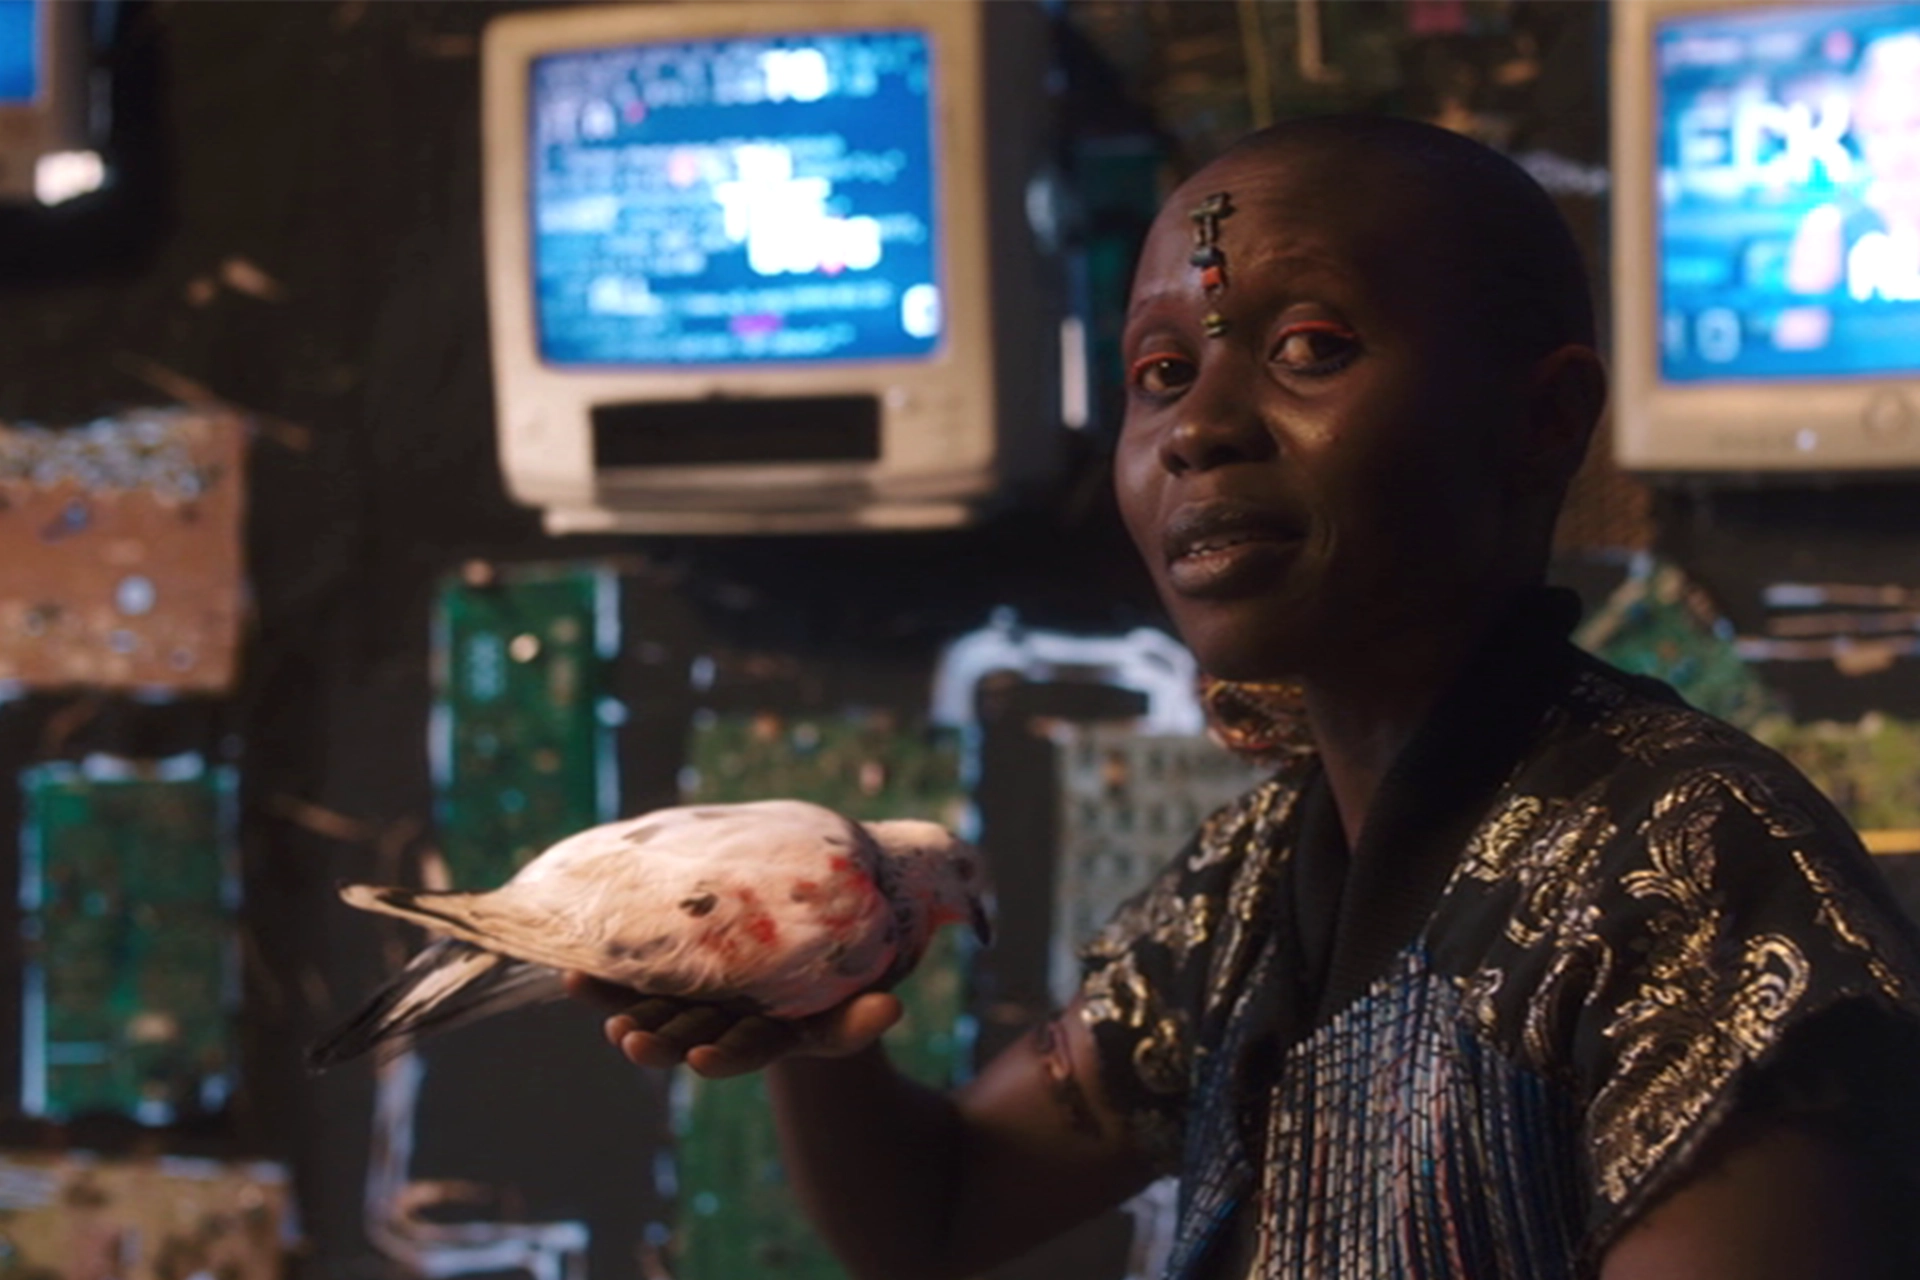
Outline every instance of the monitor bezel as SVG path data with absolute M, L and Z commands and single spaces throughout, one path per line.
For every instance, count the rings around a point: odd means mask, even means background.
M 982 484 L 994 450 L 993 414 L 966 410 L 967 399 L 996 384 L 990 264 L 984 230 L 990 217 L 984 111 L 979 95 L 958 90 L 981 82 L 985 56 L 979 4 L 893 0 L 830 0 L 802 5 L 759 0 L 755 2 L 583 7 L 556 12 L 524 11 L 496 18 L 485 30 L 482 59 L 486 271 L 503 466 L 513 496 L 536 506 L 592 507 L 600 490 L 668 485 L 681 494 L 717 489 L 793 492 L 871 486 L 949 497 Z M 533 293 L 528 100 L 532 60 L 550 54 L 629 44 L 743 37 L 775 31 L 903 30 L 925 33 L 937 92 L 933 104 L 938 271 L 943 291 L 945 338 L 930 354 L 821 361 L 685 366 L 579 366 L 550 364 L 541 358 Z M 871 390 L 883 403 L 881 456 L 877 461 L 688 466 L 664 475 L 596 476 L 585 419 L 595 404 L 733 397 L 795 398 L 844 394 L 851 388 Z M 914 415 L 951 416 L 953 430 L 910 430 Z
M 1835 7 L 1830 0 L 1637 0 L 1612 5 L 1611 73 L 1613 194 L 1611 218 L 1613 449 L 1616 462 L 1627 469 L 1657 473 L 1795 473 L 1920 470 L 1920 373 L 1736 379 L 1719 382 L 1665 382 L 1660 371 L 1659 227 L 1656 206 L 1660 78 L 1653 41 L 1661 25 L 1688 17 Z M 1884 5 L 1888 0 L 1858 0 L 1857 7 Z M 1869 419 L 1894 425 L 1870 428 Z

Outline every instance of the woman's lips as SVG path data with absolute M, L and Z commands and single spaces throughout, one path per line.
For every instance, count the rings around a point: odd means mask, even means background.
M 1249 532 L 1228 538 L 1202 540 L 1167 562 L 1167 580 L 1174 590 L 1186 597 L 1209 598 L 1241 594 L 1253 588 L 1266 586 L 1293 558 L 1303 540 L 1297 537 Z
M 1167 579 L 1172 588 L 1185 597 L 1232 595 L 1269 584 L 1273 574 L 1291 560 L 1305 539 L 1300 524 L 1269 508 L 1240 501 L 1223 499 L 1184 505 L 1174 511 L 1166 524 L 1163 537 Z

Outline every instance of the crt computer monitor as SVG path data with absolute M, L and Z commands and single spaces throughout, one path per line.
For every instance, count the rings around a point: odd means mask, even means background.
M 827 0 L 821 3 L 682 3 L 519 12 L 489 24 L 484 50 L 485 222 L 500 456 L 510 492 L 545 511 L 552 530 L 765 531 L 956 524 L 1007 485 L 1043 470 L 1056 407 L 1058 309 L 1053 267 L 1026 211 L 1045 157 L 1041 26 L 1035 6 L 1003 0 Z
M 1654 473 L 1902 473 L 1920 467 L 1920 2 L 1701 0 L 1634 0 L 1613 5 L 1613 335 L 1615 452 L 1622 464 Z

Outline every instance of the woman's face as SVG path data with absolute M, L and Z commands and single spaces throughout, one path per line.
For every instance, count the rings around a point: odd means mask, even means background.
M 1206 670 L 1226 679 L 1310 678 L 1391 652 L 1502 570 L 1507 535 L 1498 429 L 1519 405 L 1513 368 L 1475 337 L 1478 296 L 1420 213 L 1420 202 L 1376 169 L 1270 152 L 1229 155 L 1185 185 L 1159 217 L 1142 252 L 1123 338 L 1129 397 L 1114 475 L 1122 516 L 1181 634 Z M 1210 298 L 1194 265 L 1190 209 L 1215 192 L 1226 193 L 1233 211 L 1217 221 L 1226 287 Z M 1202 318 L 1216 308 L 1227 324 L 1223 334 L 1208 336 Z

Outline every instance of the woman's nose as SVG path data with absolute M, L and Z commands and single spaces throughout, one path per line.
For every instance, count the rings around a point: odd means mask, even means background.
M 1277 445 L 1244 393 L 1229 393 L 1209 397 L 1190 394 L 1183 403 L 1180 417 L 1161 442 L 1160 460 L 1164 470 L 1173 475 L 1201 472 L 1240 462 L 1263 461 L 1273 456 Z

